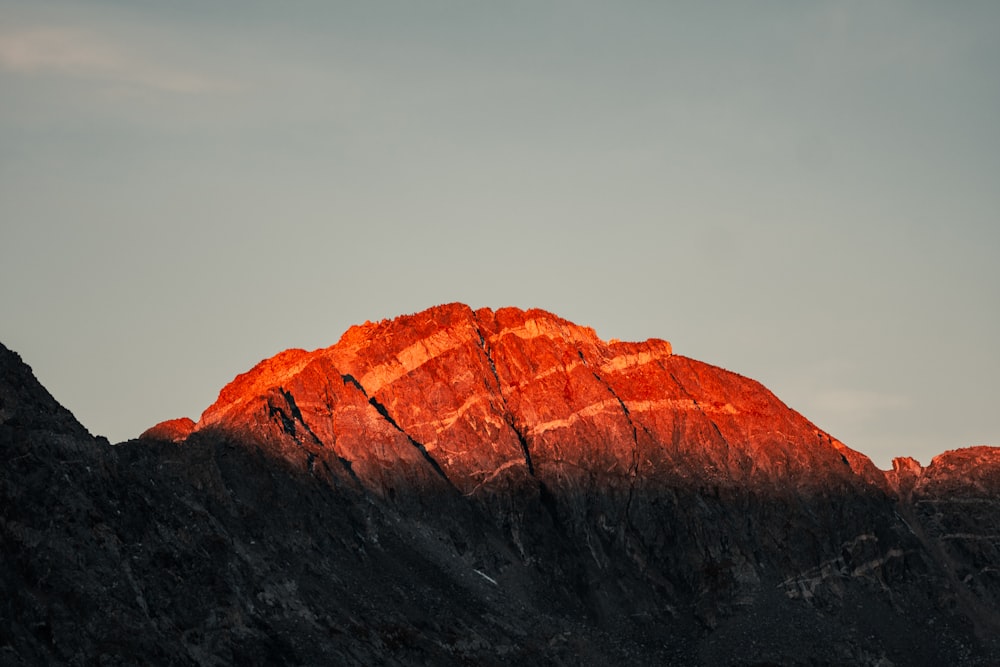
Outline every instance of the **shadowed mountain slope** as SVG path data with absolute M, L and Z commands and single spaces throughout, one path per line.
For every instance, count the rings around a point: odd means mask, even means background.
M 3 570 L 0 610 L 0 661 L 16 664 L 72 662 L 183 664 L 609 664 L 996 664 L 1000 658 L 1000 456 L 995 448 L 974 448 L 943 454 L 926 468 L 903 458 L 885 473 L 784 405 L 758 382 L 675 354 L 667 341 L 604 342 L 591 331 L 539 310 L 477 310 L 455 304 L 348 330 L 336 345 L 312 352 L 290 350 L 264 361 L 226 386 L 198 422 L 171 420 L 118 447 L 92 437 L 41 387 L 16 355 L 0 347 L 0 438 Z

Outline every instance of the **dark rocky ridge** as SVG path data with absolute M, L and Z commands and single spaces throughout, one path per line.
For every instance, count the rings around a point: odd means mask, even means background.
M 973 448 L 939 456 L 926 468 L 901 462 L 887 475 L 788 409 L 755 382 L 673 354 L 666 343 L 603 343 L 591 332 L 539 311 L 477 311 L 456 305 L 349 331 L 337 346 L 313 353 L 287 351 L 234 381 L 196 425 L 180 421 L 147 432 L 145 439 L 113 447 L 91 436 L 40 386 L 16 355 L 0 347 L 0 437 L 3 576 L 0 594 L 0 663 L 217 664 L 610 664 L 997 664 L 1000 629 L 1000 456 L 994 448 Z

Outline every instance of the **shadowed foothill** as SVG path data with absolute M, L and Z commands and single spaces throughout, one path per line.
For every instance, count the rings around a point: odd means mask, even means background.
M 592 331 L 540 310 L 479 309 L 453 303 L 399 318 L 352 327 L 328 349 L 284 351 L 235 378 L 197 420 L 171 419 L 116 447 L 94 437 L 48 394 L 16 354 L 0 346 L 0 549 L 0 661 L 4 664 L 364 664 L 993 665 L 1000 657 L 1000 449 L 977 447 L 945 453 L 926 466 L 901 457 L 888 472 L 817 427 L 752 379 L 676 354 L 667 341 L 604 342 Z

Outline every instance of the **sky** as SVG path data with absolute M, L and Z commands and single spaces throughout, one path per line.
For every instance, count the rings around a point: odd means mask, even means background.
M 670 339 L 676 352 L 755 378 L 816 424 L 886 469 L 894 456 L 913 456 L 924 464 L 943 450 L 978 444 L 1000 445 L 1000 81 L 1000 2 L 502 2 L 149 2 L 0 0 L 0 341 L 21 354 L 45 386 L 93 432 L 121 442 L 164 419 L 199 415 L 234 376 L 286 347 L 325 348 L 351 326 L 458 300 L 474 307 L 540 307 L 595 330 L 603 339 Z

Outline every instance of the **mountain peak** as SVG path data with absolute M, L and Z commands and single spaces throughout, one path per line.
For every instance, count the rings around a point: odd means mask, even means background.
M 759 383 L 717 367 L 673 354 L 671 343 L 654 337 L 642 342 L 603 341 L 593 331 L 540 309 L 474 309 L 456 302 L 391 319 L 350 327 L 333 346 L 312 351 L 288 350 L 261 362 L 226 386 L 192 431 L 226 432 L 257 441 L 309 466 L 326 458 L 350 467 L 351 476 L 384 493 L 387 471 L 416 460 L 423 479 L 440 478 L 465 493 L 478 493 L 492 486 L 534 476 L 550 484 L 613 483 L 624 478 L 652 485 L 667 483 L 782 486 L 786 481 L 819 487 L 844 484 L 885 485 L 885 479 L 868 458 L 844 446 L 784 404 Z

